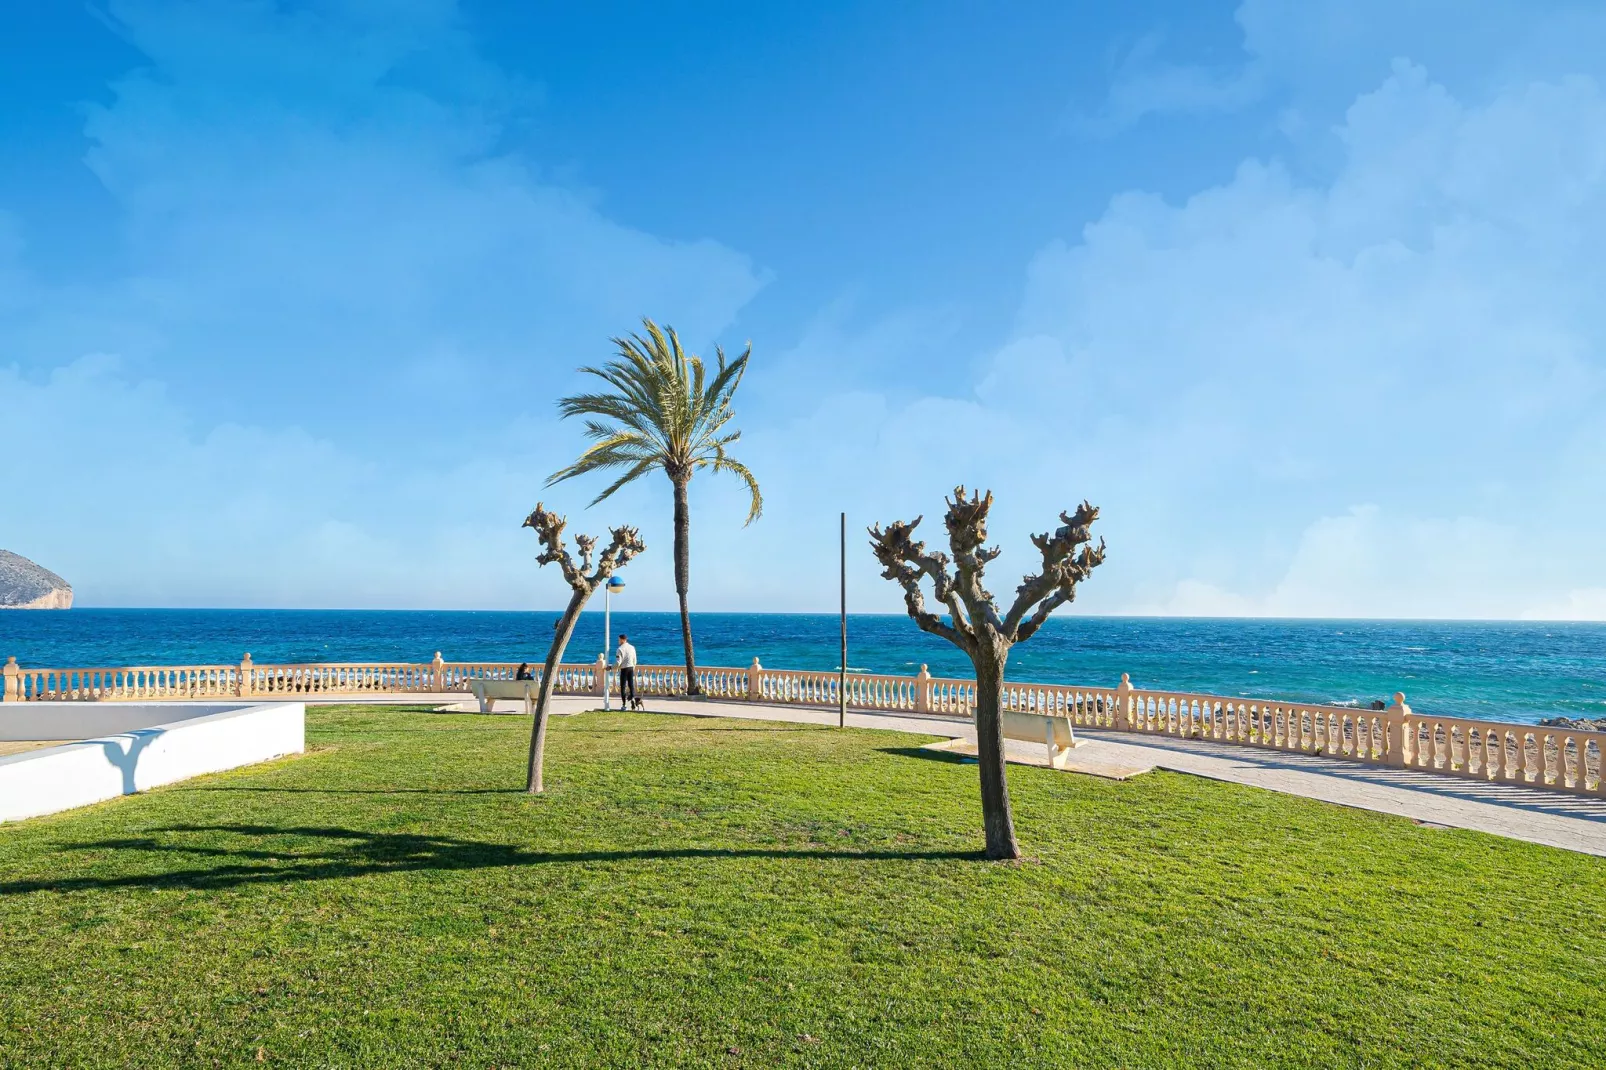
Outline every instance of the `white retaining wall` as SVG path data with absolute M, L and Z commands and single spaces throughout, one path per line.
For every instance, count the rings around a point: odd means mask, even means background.
M 304 703 L 241 704 L 141 703 L 99 709 L 74 703 L 7 704 L 0 715 L 0 739 L 18 740 L 72 738 L 68 726 L 107 724 L 128 728 L 78 742 L 0 758 L 0 822 L 57 812 L 205 774 L 260 762 L 305 750 Z

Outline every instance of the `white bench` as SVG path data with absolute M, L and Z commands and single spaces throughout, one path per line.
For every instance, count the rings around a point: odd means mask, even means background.
M 525 715 L 533 715 L 533 706 L 538 689 L 538 681 L 532 679 L 516 680 L 475 679 L 468 682 L 470 689 L 478 701 L 481 714 L 493 713 L 495 699 L 523 700 Z
M 1064 716 L 1051 716 L 1007 711 L 1000 714 L 1003 739 L 1042 744 L 1046 747 L 1048 763 L 1052 768 L 1065 769 L 1072 751 L 1083 742 L 1076 739 L 1071 719 Z M 936 750 L 970 756 L 976 756 L 977 745 L 961 737 L 924 745 L 923 749 Z
M 1050 766 L 1062 769 L 1072 750 L 1079 745 L 1070 718 L 1063 716 L 1053 716 L 1006 711 L 1001 716 L 1003 736 L 1007 739 L 1028 742 L 1039 742 L 1045 744 Z

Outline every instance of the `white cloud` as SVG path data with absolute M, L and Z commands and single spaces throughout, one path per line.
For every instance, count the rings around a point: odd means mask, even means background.
M 1480 0 L 1473 14 L 1461 0 L 1417 0 L 1403 5 L 1395 0 L 1242 0 L 1232 15 L 1242 37 L 1241 54 L 1231 62 L 1171 60 L 1159 55 L 1166 38 L 1158 32 L 1145 36 L 1114 66 L 1104 100 L 1096 111 L 1073 116 L 1069 126 L 1086 133 L 1113 135 L 1151 116 L 1199 115 L 1245 111 L 1264 104 L 1274 109 L 1276 128 L 1299 143 L 1321 138 L 1361 87 L 1371 86 L 1387 75 L 1391 60 L 1405 56 L 1428 69 L 1455 93 L 1479 96 L 1502 87 L 1553 77 L 1558 70 L 1606 76 L 1606 11 L 1588 0 Z
M 74 582 L 83 604 L 522 606 L 551 603 L 555 588 L 530 565 L 530 537 L 517 526 L 575 440 L 555 427 L 552 404 L 603 340 L 646 313 L 668 314 L 690 340 L 723 330 L 766 278 L 745 255 L 700 236 L 657 236 L 609 217 L 591 194 L 552 182 L 528 155 L 507 150 L 504 136 L 540 94 L 482 58 L 458 24 L 455 3 L 422 1 L 404 6 L 114 3 L 113 18 L 150 63 L 116 83 L 108 103 L 88 108 L 89 165 L 119 206 L 122 270 L 108 283 L 51 287 L 27 274 L 27 254 L 0 214 L 0 439 L 19 493 L 0 509 L 6 547 L 44 559 Z M 578 486 L 545 497 L 571 511 L 590 499 Z
M 1256 596 L 1238 593 L 1195 578 L 1179 581 L 1168 599 L 1138 609 L 1155 615 L 1284 617 L 1510 619 L 1535 615 L 1534 591 L 1547 579 L 1545 565 L 1516 552 L 1521 545 L 1520 531 L 1480 518 L 1426 519 L 1387 516 L 1374 506 L 1359 506 L 1342 515 L 1319 518 L 1303 532 L 1285 572 L 1270 590 Z
M 1112 75 L 1107 95 L 1096 114 L 1072 114 L 1067 125 L 1076 132 L 1106 136 L 1126 129 L 1149 115 L 1185 115 L 1236 111 L 1258 100 L 1267 88 L 1260 68 L 1251 62 L 1216 66 L 1170 62 L 1159 57 L 1162 36 L 1150 33 L 1124 55 Z
M 1382 83 L 1353 101 L 1338 134 L 1345 156 L 1330 182 L 1299 182 L 1277 161 L 1246 160 L 1231 180 L 1174 204 L 1141 192 L 1120 195 L 1076 243 L 1053 242 L 1033 261 L 1014 339 L 993 353 L 971 398 L 887 403 L 881 434 L 900 436 L 900 485 L 932 488 L 963 474 L 999 491 L 1001 542 L 1014 549 L 1056 509 L 1086 494 L 1104 507 L 1111 559 L 1085 592 L 1086 609 L 1296 615 L 1517 617 L 1562 601 L 1571 613 L 1596 611 L 1586 591 L 1606 582 L 1598 535 L 1606 520 L 1599 475 L 1606 467 L 1601 415 L 1606 402 L 1606 273 L 1597 251 L 1606 241 L 1606 96 L 1593 78 L 1566 75 L 1509 85 L 1482 102 L 1462 101 L 1413 64 L 1398 62 Z M 928 488 L 921 502 L 929 514 L 939 503 Z
M 128 38 L 153 61 L 114 84 L 111 102 L 87 109 L 88 164 L 120 206 L 127 272 L 111 286 L 54 290 L 35 285 L 27 308 L 0 324 L 13 344 L 7 356 L 34 370 L 54 367 L 92 351 L 118 353 L 141 372 L 164 380 L 180 404 L 227 419 L 253 419 L 264 409 L 294 407 L 298 421 L 342 442 L 398 418 L 472 417 L 472 399 L 490 389 L 548 415 L 554 373 L 565 377 L 604 338 L 649 312 L 669 313 L 688 338 L 706 339 L 725 327 L 766 280 L 746 256 L 700 236 L 659 237 L 609 218 L 588 194 L 549 181 L 529 153 L 505 150 L 504 134 L 528 109 L 532 91 L 479 56 L 457 25 L 452 3 L 417 3 L 403 10 L 347 4 L 285 10 L 277 4 L 119 4 L 114 9 Z M 418 384 L 444 364 L 456 388 L 429 392 Z
M 529 605 L 542 594 L 527 563 L 533 550 L 516 525 L 528 502 L 529 441 L 512 445 L 497 464 L 471 463 L 406 471 L 351 454 L 294 426 L 273 429 L 233 424 L 199 428 L 155 382 L 131 382 L 112 358 L 90 356 L 33 381 L 14 369 L 0 368 L 0 390 L 8 417 L 0 423 L 0 456 L 21 460 L 8 466 L 6 547 L 35 558 L 68 578 L 86 605 L 414 606 L 451 605 Z

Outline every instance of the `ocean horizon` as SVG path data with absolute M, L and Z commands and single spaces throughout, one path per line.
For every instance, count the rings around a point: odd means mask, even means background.
M 1419 712 L 1529 722 L 1549 717 L 1606 717 L 1606 623 L 1062 616 L 1012 651 L 1006 678 L 1016 681 L 1114 686 L 1126 672 L 1139 687 L 1363 706 L 1401 691 Z M 235 663 L 248 651 L 259 664 L 340 661 L 429 661 L 438 650 L 446 660 L 541 661 L 557 611 L 77 608 L 0 614 L 0 659 L 12 655 L 23 666 L 56 668 Z M 755 656 L 767 667 L 833 671 L 840 665 L 837 614 L 773 613 L 693 613 L 693 630 L 699 665 L 747 667 Z M 849 614 L 849 671 L 909 675 L 925 664 L 933 675 L 970 677 L 969 661 L 953 646 L 921 632 L 902 614 Z M 644 664 L 682 664 L 678 614 L 614 609 L 613 632 L 630 634 Z M 592 661 L 604 645 L 602 613 L 585 613 L 564 660 Z

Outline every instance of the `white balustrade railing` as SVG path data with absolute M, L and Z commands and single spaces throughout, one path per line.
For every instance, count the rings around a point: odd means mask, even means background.
M 1004 687 L 1003 706 L 1006 711 L 1069 718 L 1076 727 L 1103 728 L 1116 728 L 1116 707 L 1119 689 L 1104 689 L 1072 686 L 1005 683 Z M 954 684 L 965 684 L 974 689 L 974 681 L 945 681 Z
M 1449 717 L 1433 717 L 1411 713 L 1403 718 L 1403 751 L 1400 764 L 1408 768 L 1489 781 L 1549 788 L 1596 796 L 1606 795 L 1602 762 L 1606 733 Z
M 1265 699 L 1239 698 L 1131 689 L 1125 727 L 1138 732 L 1202 739 L 1349 758 L 1383 764 L 1389 763 L 1384 711 Z
M 1597 796 L 1606 795 L 1606 733 L 1414 713 L 1397 694 L 1393 706 L 1378 710 L 1260 698 L 1229 697 L 1135 688 L 1124 675 L 1119 687 L 1105 688 L 1009 682 L 1004 685 L 1003 706 L 1008 711 L 1069 718 L 1076 727 L 1114 730 L 1317 755 L 1371 764 Z M 513 679 L 520 665 L 513 662 L 456 662 L 378 663 L 255 664 L 248 653 L 239 664 L 109 668 L 31 669 L 9 659 L 3 669 L 4 701 L 109 701 L 400 694 L 452 694 L 468 692 L 473 681 Z M 941 718 L 970 718 L 977 698 L 975 680 L 933 677 L 924 668 L 915 676 L 823 672 L 766 669 L 755 658 L 750 668 L 698 667 L 699 690 L 709 698 L 811 706 L 838 706 L 843 694 L 852 709 Z M 597 662 L 560 665 L 556 692 L 567 695 L 602 695 L 604 685 L 617 694 L 617 670 Z M 634 674 L 637 691 L 644 696 L 685 695 L 688 675 L 682 666 L 641 665 Z M 543 666 L 531 661 L 528 669 L 539 679 Z

